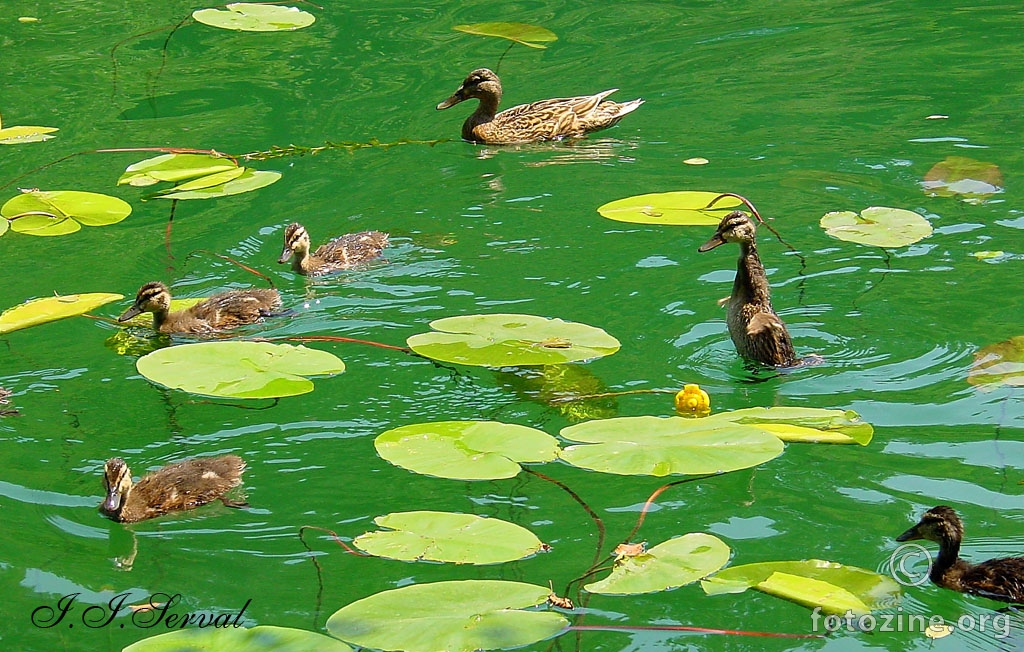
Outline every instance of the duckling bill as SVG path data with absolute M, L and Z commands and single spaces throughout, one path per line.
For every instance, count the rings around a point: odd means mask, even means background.
M 103 514 L 118 522 L 137 522 L 175 511 L 189 510 L 218 499 L 230 507 L 245 507 L 246 503 L 227 499 L 224 494 L 241 483 L 241 476 L 245 468 L 245 462 L 234 454 L 210 458 L 191 458 L 164 467 L 143 477 L 137 483 L 133 483 L 130 469 L 122 458 L 110 458 L 104 465 L 104 486 L 106 496 L 99 508 Z
M 160 282 L 149 282 L 141 287 L 132 306 L 117 318 L 119 322 L 124 322 L 144 312 L 152 312 L 154 327 L 157 331 L 164 333 L 210 334 L 244 325 L 258 322 L 281 308 L 281 297 L 275 289 L 260 289 L 233 290 L 219 293 L 184 310 L 170 312 L 171 296 L 168 286 Z
M 301 224 L 293 223 L 284 230 L 284 247 L 278 261 L 282 264 L 292 259 L 292 269 L 299 274 L 317 276 L 351 268 L 379 257 L 388 243 L 389 235 L 378 231 L 366 231 L 344 235 L 318 247 L 315 251 L 311 252 L 311 240 L 306 230 Z

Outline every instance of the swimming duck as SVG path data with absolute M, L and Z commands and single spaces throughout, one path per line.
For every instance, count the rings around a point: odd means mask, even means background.
M 963 535 L 963 525 L 957 513 L 949 506 L 941 505 L 928 510 L 917 524 L 896 538 L 898 542 L 923 539 L 939 543 L 939 556 L 931 566 L 929 576 L 932 582 L 945 588 L 1010 603 L 1024 604 L 1024 557 L 1014 557 L 994 559 L 976 564 L 972 564 L 958 557 Z
M 292 258 L 292 268 L 297 273 L 312 276 L 317 276 L 350 268 L 379 256 L 388 243 L 388 234 L 377 231 L 367 231 L 344 235 L 318 247 L 314 252 L 310 253 L 310 238 L 305 228 L 296 222 L 288 226 L 284 232 L 284 248 L 278 261 L 283 264 Z
M 611 89 L 594 95 L 542 100 L 518 106 L 496 113 L 502 96 L 502 88 L 498 76 L 489 69 L 481 68 L 470 73 L 459 88 L 447 99 L 436 106 L 438 110 L 446 109 L 465 100 L 473 98 L 479 99 L 479 105 L 462 126 L 462 139 L 473 142 L 491 144 L 515 144 L 582 136 L 588 133 L 609 127 L 640 106 L 644 100 L 638 99 L 622 103 L 603 99 L 618 89 Z
M 741 356 L 768 365 L 779 367 L 789 367 L 798 363 L 789 332 L 784 323 L 772 308 L 769 283 L 756 249 L 756 224 L 742 211 L 732 211 L 721 220 L 713 237 L 699 248 L 698 252 L 706 252 L 728 242 L 734 242 L 740 245 L 740 254 L 732 294 L 727 300 L 727 323 L 732 341 Z
M 160 282 L 149 282 L 141 287 L 133 305 L 118 318 L 118 322 L 124 322 L 144 312 L 152 312 L 154 328 L 162 333 L 177 333 L 208 334 L 259 321 L 281 307 L 281 297 L 275 289 L 264 289 L 233 290 L 219 293 L 184 310 L 170 312 L 171 295 L 167 286 Z
M 191 458 L 164 467 L 145 476 L 133 485 L 131 473 L 125 461 L 119 457 L 107 460 L 104 466 L 104 484 L 106 496 L 99 508 L 102 513 L 118 522 L 135 522 L 155 517 L 174 511 L 188 510 L 219 499 L 230 507 L 247 507 L 244 502 L 231 500 L 223 496 L 228 490 L 240 484 L 245 462 L 234 454 L 210 458 Z

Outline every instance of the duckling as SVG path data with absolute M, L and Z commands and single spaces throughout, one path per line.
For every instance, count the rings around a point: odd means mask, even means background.
M 145 476 L 133 485 L 130 469 L 122 458 L 114 458 L 107 460 L 104 466 L 104 484 L 106 496 L 99 508 L 102 513 L 118 522 L 136 522 L 172 512 L 192 509 L 218 499 L 230 507 L 247 507 L 244 502 L 231 500 L 223 496 L 228 490 L 240 484 L 245 462 L 235 454 L 210 458 L 191 458 L 164 467 Z
M 957 513 L 949 506 L 941 505 L 928 510 L 917 524 L 896 538 L 898 542 L 923 539 L 939 543 L 939 556 L 930 569 L 929 576 L 932 582 L 945 588 L 1009 603 L 1024 604 L 1024 557 L 1014 557 L 993 559 L 976 564 L 972 564 L 958 557 L 963 535 L 963 525 Z
M 341 270 L 350 268 L 379 256 L 388 243 L 388 234 L 377 231 L 367 231 L 344 235 L 318 247 L 314 252 L 310 253 L 310 238 L 305 228 L 297 223 L 292 223 L 284 230 L 284 248 L 278 261 L 282 264 L 292 257 L 292 268 L 297 273 L 312 276 L 318 276 Z
M 728 242 L 739 243 L 741 252 L 738 263 L 732 294 L 727 300 L 727 323 L 731 338 L 739 354 L 744 357 L 764 364 L 779 367 L 789 367 L 798 363 L 789 332 L 780 317 L 774 311 L 771 303 L 769 283 L 756 249 L 756 224 L 742 211 L 733 211 L 722 219 L 714 236 L 699 248 L 698 252 L 705 252 Z
M 133 305 L 118 318 L 118 322 L 124 322 L 144 312 L 153 312 L 154 329 L 163 333 L 209 334 L 260 321 L 281 307 L 281 297 L 275 289 L 264 289 L 232 290 L 216 294 L 201 302 L 181 311 L 170 312 L 171 295 L 167 286 L 160 282 L 149 282 L 141 287 Z
M 459 88 L 447 99 L 437 105 L 437 110 L 443 110 L 470 98 L 480 99 L 479 105 L 462 126 L 462 139 L 473 142 L 491 144 L 516 144 L 581 136 L 614 125 L 624 116 L 638 108 L 645 101 L 641 98 L 622 103 L 603 99 L 619 89 L 611 89 L 594 95 L 541 100 L 530 104 L 521 105 L 496 113 L 502 96 L 502 88 L 498 76 L 489 69 L 481 68 L 470 73 Z

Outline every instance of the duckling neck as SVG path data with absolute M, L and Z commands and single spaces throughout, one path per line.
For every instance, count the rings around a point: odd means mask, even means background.
M 308 272 L 312 265 L 311 257 L 308 250 L 297 250 L 293 252 L 292 263 L 292 270 L 298 273 Z
M 754 242 L 741 243 L 741 254 L 738 260 L 737 269 L 732 296 L 732 300 L 744 303 L 770 303 L 770 287 L 768 283 L 765 270 L 760 260 Z
M 160 331 L 164 325 L 168 322 L 169 310 L 155 310 L 152 312 L 153 318 L 153 323 L 154 329 Z

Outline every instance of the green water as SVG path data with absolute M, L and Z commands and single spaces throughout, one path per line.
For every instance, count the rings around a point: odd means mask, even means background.
M 976 350 L 1022 333 L 1024 230 L 1020 191 L 1024 34 L 1018 5 L 987 3 L 965 9 L 927 2 L 593 2 L 327 3 L 310 29 L 284 34 L 236 34 L 196 25 L 156 33 L 115 44 L 185 18 L 195 5 L 7 0 L 0 15 L 3 123 L 58 126 L 57 139 L 0 150 L 0 200 L 25 187 L 103 191 L 132 202 L 134 214 L 118 225 L 51 239 L 9 233 L 0 239 L 0 308 L 57 292 L 119 292 L 129 297 L 148 280 L 163 279 L 184 297 L 260 281 L 199 249 L 226 254 L 271 276 L 294 314 L 255 330 L 266 336 L 336 334 L 400 345 L 434 318 L 481 312 L 526 312 L 598 325 L 622 340 L 622 351 L 582 367 L 606 391 L 702 384 L 718 410 L 783 404 L 856 410 L 877 428 L 869 447 L 790 445 L 782 456 L 757 468 L 676 487 L 661 495 L 638 535 L 653 544 L 690 531 L 715 533 L 733 548 L 732 564 L 781 559 L 823 558 L 883 572 L 898 536 L 930 505 L 950 503 L 968 523 L 965 557 L 1018 555 L 1024 547 L 1024 405 L 1017 390 L 978 391 L 964 380 Z M 116 650 L 156 632 L 134 626 L 34 628 L 31 611 L 76 591 L 81 605 L 104 604 L 115 594 L 181 593 L 187 610 L 237 611 L 249 599 L 245 622 L 321 630 L 327 615 L 358 598 L 413 582 L 500 577 L 562 587 L 590 565 L 597 536 L 593 521 L 563 490 L 528 475 L 501 482 L 465 483 L 414 475 L 380 460 L 371 444 L 377 433 L 408 423 L 446 419 L 496 419 L 556 432 L 571 421 L 509 375 L 471 367 L 453 371 L 400 353 L 359 345 L 317 345 L 345 358 L 347 373 L 317 382 L 317 390 L 256 412 L 159 389 L 136 374 L 133 357 L 104 346 L 116 328 L 78 317 L 0 338 L 0 378 L 22 415 L 0 419 L 0 641 L 10 650 Z M 732 191 L 749 197 L 799 255 L 763 231 L 759 248 L 799 353 L 821 353 L 825 364 L 784 374 L 752 373 L 737 359 L 715 300 L 730 293 L 736 251 L 695 252 L 712 229 L 622 225 L 599 217 L 596 206 L 628 195 L 682 189 Z M 501 63 L 506 105 L 618 87 L 617 99 L 646 98 L 646 104 L 616 127 L 577 144 L 488 149 L 457 141 L 467 105 L 434 111 L 473 67 L 496 66 L 503 44 L 451 31 L 452 24 L 512 20 L 545 25 L 560 37 L 547 51 L 514 48 Z M 113 183 L 141 153 L 80 156 L 40 170 L 61 156 L 106 147 L 197 147 L 232 152 L 371 139 L 447 139 L 451 142 L 284 158 L 257 165 L 284 173 L 281 182 L 252 194 L 177 205 L 168 257 L 164 237 L 170 205 Z M 369 530 L 377 514 L 414 509 L 452 510 L 505 518 L 530 528 L 554 550 L 518 563 L 476 569 L 353 557 L 318 533 L 306 533 L 321 571 L 297 535 L 303 524 L 329 528 L 348 539 Z M 245 457 L 249 511 L 213 507 L 126 527 L 99 517 L 102 463 L 123 455 L 138 474 L 182 457 L 230 452 Z M 708 597 L 696 585 L 636 598 L 592 596 L 586 624 L 673 625 L 809 633 L 810 610 L 761 593 Z M 932 649 L 921 633 L 852 633 L 803 641 L 639 631 L 581 633 L 584 650 Z M 302 220 L 315 241 L 370 227 L 392 234 L 388 263 L 310 283 L 275 264 L 285 224 Z M 933 236 L 892 252 L 831 239 L 817 225 L 822 213 L 873 205 L 914 209 L 933 222 Z M 627 536 L 645 500 L 665 479 L 605 476 L 553 463 L 540 469 L 572 488 L 602 517 L 612 543 Z M 998 164 L 1007 190 L 981 205 L 925 196 L 917 184 L 930 166 L 953 154 Z M 955 619 L 990 612 L 992 604 L 926 585 L 905 590 L 903 610 Z M 972 631 L 936 641 L 934 649 L 1015 649 L 1024 638 L 1019 615 L 1007 640 Z M 670 396 L 653 394 L 619 398 L 605 415 L 670 414 Z M 971 253 L 1000 249 L 1009 255 L 982 262 Z M 556 644 L 565 651 L 578 644 L 570 634 Z M 124 301 L 96 311 L 116 317 Z M 114 562 L 135 555 L 130 570 Z

